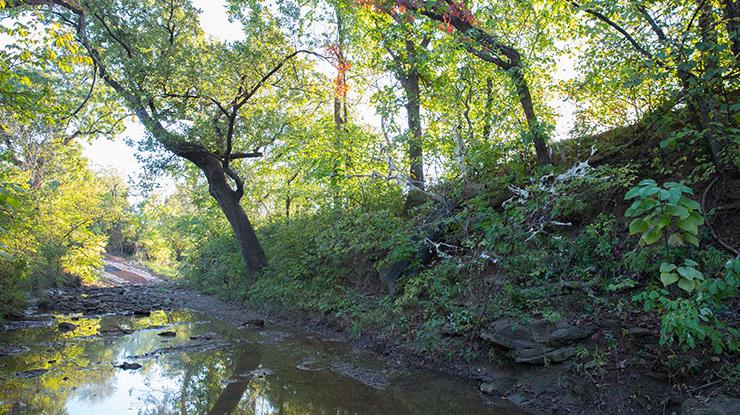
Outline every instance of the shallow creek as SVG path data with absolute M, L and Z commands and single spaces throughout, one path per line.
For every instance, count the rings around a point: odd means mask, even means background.
M 226 413 L 243 414 L 510 414 L 519 412 L 502 402 L 493 402 L 478 392 L 475 383 L 433 372 L 402 367 L 368 352 L 360 351 L 345 343 L 322 340 L 309 334 L 277 325 L 238 327 L 190 311 L 180 310 L 171 312 L 155 311 L 146 316 L 122 316 L 42 315 L 8 325 L 0 335 L 0 414 L 218 414 Z

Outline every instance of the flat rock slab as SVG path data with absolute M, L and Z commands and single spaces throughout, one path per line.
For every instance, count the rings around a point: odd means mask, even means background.
M 700 402 L 695 399 L 689 399 L 684 402 L 681 408 L 681 415 L 733 415 L 740 414 L 740 399 L 725 395 L 719 395 L 706 402 Z
M 480 337 L 494 345 L 508 350 L 507 355 L 517 363 L 538 364 L 545 364 L 564 361 L 575 355 L 576 343 L 592 335 L 596 328 L 592 326 L 574 326 L 564 321 L 552 322 L 545 320 L 533 320 L 529 322 L 520 322 L 510 318 L 504 318 L 496 321 L 481 331 Z

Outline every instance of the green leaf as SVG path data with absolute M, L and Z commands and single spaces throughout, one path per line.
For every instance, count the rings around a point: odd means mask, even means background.
M 638 183 L 638 186 L 657 186 L 657 184 L 655 180 L 651 179 L 644 179 Z
M 689 280 L 699 279 L 703 279 L 703 274 L 699 271 L 696 269 L 692 267 L 678 267 L 677 272 L 683 277 Z
M 682 289 L 688 293 L 691 293 L 694 289 L 696 285 L 694 281 L 689 280 L 681 278 L 678 282 L 678 286 Z
M 665 211 L 666 213 L 672 216 L 678 217 L 683 220 L 687 218 L 691 215 L 690 214 L 689 210 L 685 207 L 676 205 L 666 206 Z
M 693 267 L 697 267 L 699 264 L 697 262 L 690 259 L 685 259 L 684 262 L 685 265 L 688 266 Z
M 699 245 L 699 240 L 697 236 L 689 234 L 690 233 L 684 233 L 682 236 L 685 242 L 698 247 Z
M 679 221 L 678 220 L 677 225 L 680 229 L 693 235 L 698 235 L 698 224 L 696 218 L 691 216 L 687 218 Z
M 681 197 L 679 200 L 679 204 L 690 210 L 700 211 L 701 207 L 699 203 L 698 202 L 693 200 L 686 197 Z
M 682 246 L 684 242 L 682 237 L 680 233 L 674 233 L 669 236 L 668 240 L 668 244 L 675 247 L 678 246 Z
M 693 194 L 693 193 L 692 189 L 680 183 L 672 182 L 665 182 L 664 187 L 672 190 L 674 189 L 680 193 L 682 193 Z
M 678 274 L 671 272 L 667 272 L 669 273 L 661 273 L 660 278 L 661 281 L 665 287 L 669 286 L 669 285 L 673 284 L 679 280 L 679 278 Z
M 663 232 L 659 230 L 652 230 L 645 233 L 644 233 L 641 239 L 642 240 L 644 244 L 649 245 L 654 243 L 659 240 L 662 236 Z
M 649 230 L 649 224 L 644 220 L 639 218 L 632 221 L 629 226 L 629 231 L 631 235 L 638 233 L 643 233 Z
M 730 261 L 729 259 L 725 265 L 726 270 L 729 272 L 729 271 L 733 271 L 736 273 L 740 273 L 740 259 L 731 259 Z
M 660 267 L 660 272 L 662 273 L 674 271 L 677 267 L 676 265 L 669 263 L 663 262 Z
M 625 194 L 624 199 L 627 200 L 635 198 L 635 197 L 639 196 L 639 192 L 643 189 L 640 187 L 634 187 L 631 189 Z
M 640 195 L 643 197 L 647 197 L 652 196 L 660 192 L 661 190 L 660 188 L 656 187 L 648 187 L 641 190 Z

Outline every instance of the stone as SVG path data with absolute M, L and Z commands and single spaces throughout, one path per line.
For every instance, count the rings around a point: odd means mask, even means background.
M 540 319 L 527 322 L 518 322 L 509 318 L 503 318 L 494 322 L 487 328 L 481 331 L 480 337 L 498 347 L 508 349 L 507 355 L 517 363 L 538 364 L 547 364 L 565 361 L 575 355 L 575 343 L 592 335 L 596 329 L 592 326 L 574 326 L 564 321 L 552 322 Z
M 625 330 L 625 335 L 630 336 L 637 337 L 641 337 L 657 335 L 658 334 L 656 331 L 641 327 L 632 327 Z
M 64 333 L 74 331 L 77 327 L 76 325 L 68 322 L 61 322 L 57 327 L 60 332 Z
M 502 377 L 500 378 L 492 379 L 482 382 L 479 387 L 480 391 L 488 395 L 501 396 L 506 394 L 509 390 L 515 383 L 513 379 L 506 377 Z
M 721 394 L 705 402 L 701 402 L 696 399 L 688 399 L 681 405 L 681 415 L 731 415 L 740 414 L 740 399 L 729 396 L 727 395 Z
M 176 332 L 172 331 L 166 331 L 158 333 L 158 336 L 165 337 L 174 337 L 176 336 Z
M 245 321 L 242 325 L 245 326 L 256 327 L 261 328 L 265 326 L 266 322 L 262 319 L 250 319 Z
M 211 340 L 217 337 L 216 333 L 209 332 L 201 335 L 195 335 L 189 336 L 190 340 Z
M 49 371 L 47 370 L 49 369 L 31 369 L 33 370 L 29 370 L 18 372 L 17 371 L 16 376 L 20 378 L 30 378 L 37 377 Z
M 142 367 L 143 366 L 137 363 L 123 362 L 122 364 L 114 366 L 120 368 L 124 370 L 136 370 Z

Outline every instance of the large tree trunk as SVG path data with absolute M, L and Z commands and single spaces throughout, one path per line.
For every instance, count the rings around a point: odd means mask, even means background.
M 419 75 L 414 68 L 412 68 L 403 84 L 406 95 L 406 113 L 409 129 L 409 172 L 411 179 L 411 183 L 420 190 L 424 190 L 424 153 L 422 141 L 421 118 L 421 100 L 419 94 Z
M 716 166 L 721 170 L 725 167 L 721 157 L 722 146 L 719 140 L 719 135 L 717 130 L 718 114 L 717 94 L 718 90 L 717 85 L 713 85 L 711 80 L 701 79 L 689 72 L 679 68 L 678 73 L 685 89 L 689 90 L 690 98 L 690 108 L 694 118 L 695 127 L 703 136 L 706 148 Z M 714 26 L 712 5 L 708 2 L 703 2 L 700 9 L 698 22 L 703 42 L 708 45 L 717 44 L 717 38 Z M 705 73 L 714 72 L 718 64 L 717 59 L 713 52 L 704 51 L 701 57 Z
M 550 163 L 549 152 L 545 140 L 545 134 L 536 116 L 529 88 L 527 83 L 519 66 L 514 66 L 508 71 L 515 85 L 516 90 L 528 124 L 530 136 L 534 144 L 539 165 L 544 166 Z
M 232 189 L 227 180 L 227 173 L 221 160 L 208 153 L 197 152 L 181 154 L 186 158 L 196 164 L 204 173 L 209 185 L 209 192 L 217 201 L 227 219 L 238 242 L 249 280 L 253 281 L 257 272 L 267 265 L 267 259 L 250 222 L 240 203 L 243 192 L 241 185 L 237 183 L 237 189 Z
M 399 75 L 406 97 L 406 104 L 407 120 L 409 133 L 408 144 L 409 170 L 411 186 L 407 198 L 405 207 L 408 208 L 418 205 L 422 202 L 422 193 L 425 187 L 424 172 L 423 144 L 421 118 L 421 106 L 419 82 L 419 76 L 416 66 L 416 46 L 412 41 L 407 41 L 406 45 L 408 62 L 411 67 L 408 73 Z
M 250 222 L 240 204 L 243 193 L 243 182 L 228 165 L 231 149 L 227 150 L 227 158 L 223 161 L 214 154 L 207 151 L 201 145 L 189 142 L 180 142 L 175 135 L 165 129 L 157 117 L 152 103 L 145 104 L 140 97 L 129 91 L 109 73 L 98 51 L 92 44 L 86 34 L 86 12 L 77 3 L 63 0 L 29 0 L 16 2 L 15 6 L 30 5 L 57 5 L 77 14 L 77 37 L 94 62 L 100 76 L 109 87 L 116 91 L 134 112 L 145 127 L 167 150 L 194 163 L 204 172 L 209 184 L 209 192 L 218 202 L 230 225 L 240 247 L 240 252 L 244 262 L 248 280 L 253 281 L 257 272 L 266 266 L 267 260 Z M 236 189 L 232 189 L 226 179 L 227 169 L 230 177 L 236 182 Z M 263 82 L 288 60 L 284 60 L 265 76 Z M 233 113 L 232 123 L 236 116 L 236 107 Z M 150 108 L 154 115 L 149 114 Z
M 473 25 L 473 19 L 464 17 L 473 15 L 469 9 L 463 11 L 469 13 L 448 13 L 454 8 L 459 6 L 451 0 L 443 0 L 432 5 L 422 2 L 416 2 L 408 0 L 396 0 L 396 3 L 458 30 L 462 34 L 471 40 L 465 44 L 466 49 L 474 55 L 483 60 L 494 64 L 502 70 L 506 71 L 513 81 L 522 107 L 525 113 L 531 137 L 534 143 L 538 161 L 541 166 L 549 164 L 550 160 L 549 153 L 546 143 L 546 137 L 537 119 L 528 85 L 522 71 L 521 56 L 518 50 L 511 46 L 505 44 L 481 28 Z
M 349 67 L 344 55 L 345 36 L 346 36 L 342 17 L 338 3 L 335 6 L 335 14 L 337 29 L 337 43 L 335 52 L 337 73 L 334 83 L 334 93 L 333 110 L 335 129 L 335 148 L 337 156 L 334 162 L 333 171 L 334 179 L 332 183 L 333 204 L 335 209 L 341 208 L 342 204 L 342 200 L 340 193 L 339 179 L 342 162 L 343 137 L 345 129 L 345 125 L 348 121 L 347 108 L 347 95 L 346 72 Z
M 724 19 L 731 45 L 731 49 L 736 59 L 740 58 L 740 0 L 723 0 Z

